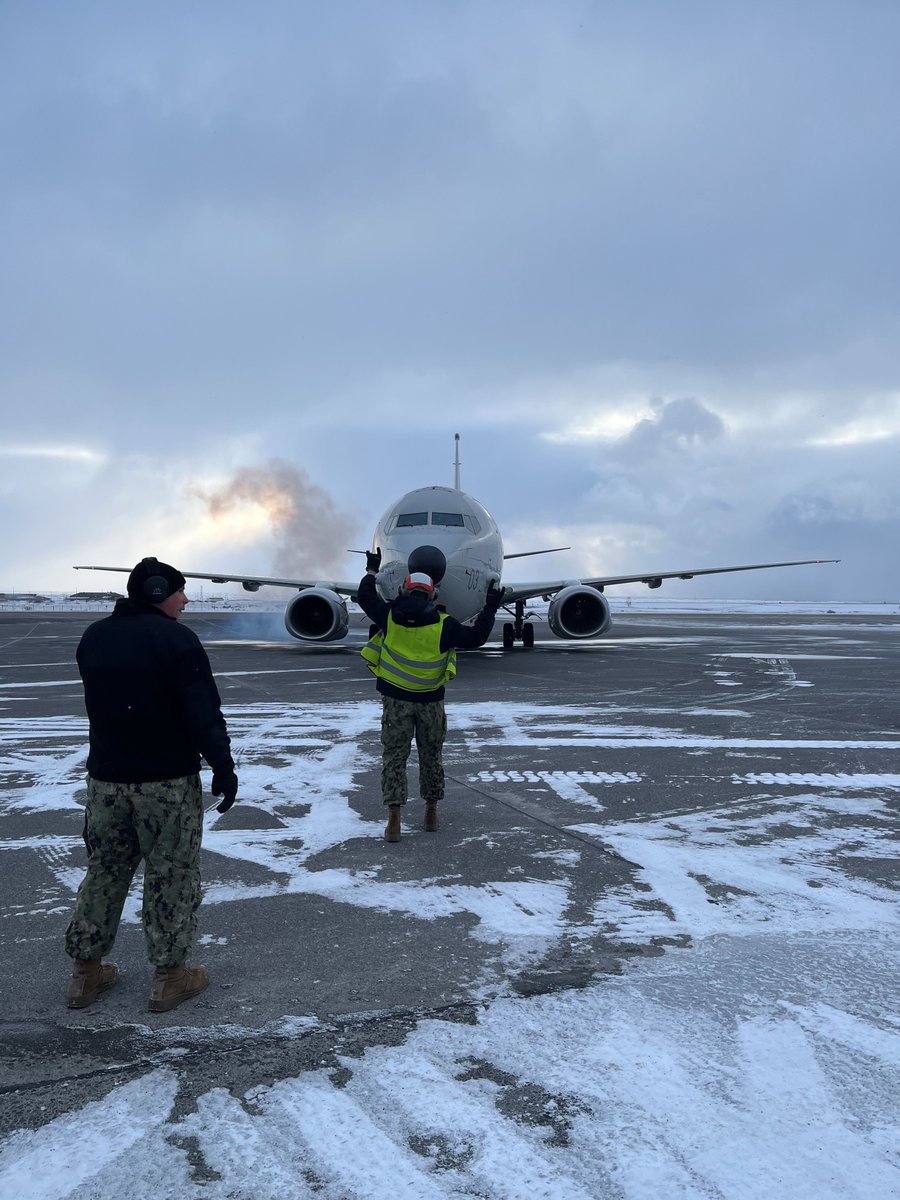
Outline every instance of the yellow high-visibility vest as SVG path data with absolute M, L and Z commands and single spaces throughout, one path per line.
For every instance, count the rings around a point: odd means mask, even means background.
M 386 637 L 379 630 L 362 649 L 361 654 L 372 672 L 379 678 L 397 687 L 412 692 L 424 692 L 437 690 L 456 675 L 456 652 L 452 649 L 442 653 L 440 646 L 441 632 L 447 614 L 441 613 L 437 622 L 423 626 L 410 627 L 397 624 L 388 613 Z

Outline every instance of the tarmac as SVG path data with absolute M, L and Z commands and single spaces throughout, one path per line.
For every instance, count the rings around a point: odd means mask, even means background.
M 884 780 L 900 773 L 900 618 L 846 615 L 619 615 L 607 637 L 589 642 L 559 642 L 541 625 L 534 649 L 501 650 L 498 633 L 482 650 L 460 654 L 459 675 L 448 690 L 447 788 L 438 834 L 423 833 L 413 757 L 402 841 L 385 844 L 380 796 L 378 708 L 372 679 L 358 655 L 366 627 L 355 618 L 348 641 L 316 647 L 276 637 L 270 617 L 189 613 L 185 618 L 206 644 L 229 721 L 242 783 L 238 803 L 227 815 L 208 814 L 197 954 L 211 972 L 209 991 L 169 1015 L 146 1012 L 149 975 L 135 900 L 126 913 L 112 957 L 122 970 L 119 985 L 86 1011 L 67 1010 L 63 997 L 69 970 L 62 939 L 85 860 L 81 839 L 86 723 L 74 655 L 79 636 L 97 614 L 0 613 L 0 727 L 4 742 L 0 780 L 0 941 L 5 969 L 0 974 L 0 1133 L 40 1125 L 165 1062 L 182 1075 L 181 1111 L 215 1085 L 241 1095 L 253 1086 L 331 1064 L 368 1046 L 400 1044 L 425 1016 L 465 1022 L 497 996 L 565 992 L 621 970 L 631 957 L 691 948 L 683 936 L 637 943 L 595 917 L 605 895 L 639 885 L 640 866 L 618 855 L 583 823 L 648 821 L 741 804 L 751 808 L 785 776 L 869 775 Z M 844 859 L 841 870 L 896 888 L 896 861 L 862 854 Z M 565 889 L 563 916 L 556 923 L 529 909 L 522 883 Z M 486 929 L 487 910 L 508 902 L 502 924 Z M 880 793 L 897 818 L 897 789 L 886 784 Z M 287 795 L 277 781 L 284 775 L 308 784 Z M 706 880 L 711 904 L 717 902 L 716 881 Z

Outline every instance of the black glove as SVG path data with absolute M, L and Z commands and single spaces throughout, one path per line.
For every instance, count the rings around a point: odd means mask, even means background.
M 380 569 L 382 556 L 380 548 L 373 552 L 369 551 L 366 552 L 366 569 L 377 571 Z
M 496 611 L 501 605 L 507 589 L 498 586 L 497 582 L 492 581 L 487 592 L 485 602 L 485 607 L 494 611 Z
M 222 802 L 215 807 L 219 813 L 225 813 L 231 808 L 236 799 L 238 788 L 238 777 L 232 768 L 227 770 L 214 772 L 211 785 L 212 796 L 223 796 Z

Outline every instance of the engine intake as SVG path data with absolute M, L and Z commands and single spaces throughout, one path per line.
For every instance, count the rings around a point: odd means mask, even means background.
M 560 638 L 569 639 L 590 638 L 602 635 L 610 626 L 610 609 L 607 600 L 597 589 L 584 585 L 570 585 L 559 592 L 550 603 L 548 610 L 548 623 L 553 633 Z
M 345 603 L 337 593 L 326 587 L 306 588 L 290 601 L 285 610 L 284 621 L 287 630 L 294 638 L 317 642 L 325 642 L 340 639 L 347 635 L 349 618 Z

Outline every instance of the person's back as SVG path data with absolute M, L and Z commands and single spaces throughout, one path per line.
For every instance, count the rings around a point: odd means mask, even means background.
M 208 659 L 195 633 L 176 623 L 187 602 L 184 575 L 156 559 L 143 559 L 128 576 L 128 599 L 119 600 L 112 615 L 88 627 L 75 654 L 84 685 L 90 732 L 84 836 L 89 861 L 66 933 L 66 952 L 75 962 L 67 993 L 68 1007 L 84 1008 L 117 982 L 118 968 L 101 960 L 112 948 L 131 881 L 140 862 L 144 863 L 142 918 L 149 960 L 155 969 L 148 1006 L 151 1011 L 168 1011 L 200 993 L 209 983 L 206 969 L 185 964 L 193 942 L 201 893 L 199 863 L 203 816 L 200 774 L 201 754 L 213 769 L 212 793 L 224 797 L 218 811 L 224 812 L 234 803 L 238 787 L 226 726 Z
M 447 727 L 444 703 L 445 685 L 456 673 L 455 648 L 477 648 L 488 639 L 504 591 L 492 583 L 484 607 L 472 626 L 465 626 L 436 608 L 437 589 L 433 580 L 423 573 L 410 573 L 396 598 L 388 602 L 377 594 L 376 579 L 381 557 L 379 551 L 367 553 L 367 570 L 356 592 L 359 604 L 378 630 L 361 653 L 377 679 L 376 686 L 382 698 L 382 801 L 389 811 L 384 840 L 397 843 L 401 835 L 400 813 L 407 800 L 408 790 L 406 766 L 414 737 L 418 749 L 421 799 L 425 802 L 424 831 L 438 831 L 437 807 L 444 794 L 443 748 Z
M 228 748 L 224 724 L 218 711 L 219 697 L 205 652 L 195 634 L 154 607 L 129 598 L 119 600 L 112 614 L 87 628 L 75 655 L 84 686 L 85 702 L 90 724 L 89 776 L 103 781 L 145 782 L 192 774 L 200 769 L 200 750 L 210 749 L 212 762 Z

